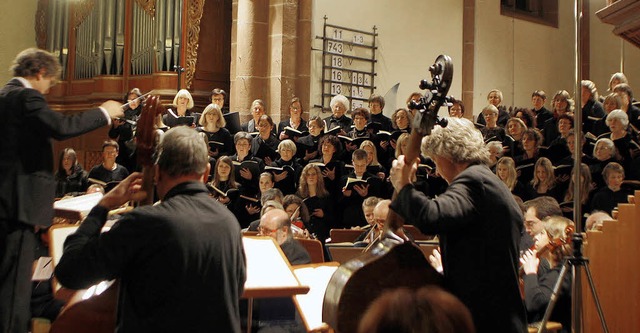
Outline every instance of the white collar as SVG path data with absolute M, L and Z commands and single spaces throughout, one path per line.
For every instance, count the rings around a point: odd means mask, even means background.
M 25 88 L 28 88 L 33 89 L 33 87 L 29 81 L 23 77 L 14 77 L 14 79 L 16 79 L 22 83 Z

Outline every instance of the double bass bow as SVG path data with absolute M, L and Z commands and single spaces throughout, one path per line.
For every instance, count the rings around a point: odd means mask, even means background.
M 341 265 L 331 277 L 325 293 L 323 307 L 323 321 L 339 332 L 356 332 L 361 318 L 369 305 L 386 289 L 401 287 L 418 288 L 427 284 L 442 284 L 442 278 L 429 263 L 418 246 L 410 242 L 402 230 L 404 223 L 403 219 L 390 209 L 381 239 L 371 246 L 368 252 Z M 432 81 L 422 80 L 419 88 L 427 90 L 424 97 L 411 107 L 418 110 L 412 122 L 412 132 L 409 139 L 409 147 L 405 156 L 406 160 L 415 161 L 419 155 L 421 139 L 425 135 L 429 135 L 435 125 L 446 126 L 446 120 L 437 116 L 440 107 L 449 100 L 447 96 L 453 78 L 453 66 L 450 56 L 440 55 L 429 69 Z
M 115 281 L 101 283 L 86 290 L 76 291 L 57 318 L 52 324 L 50 333 L 110 333 L 115 332 L 117 303 L 119 284 Z M 155 129 L 156 119 L 162 112 L 159 96 L 152 95 L 147 97 L 138 122 L 138 129 L 136 133 L 138 163 L 143 169 L 144 174 L 142 188 L 147 194 L 146 199 L 138 203 L 142 205 L 151 204 L 153 199 L 154 155 L 158 140 L 157 130 Z

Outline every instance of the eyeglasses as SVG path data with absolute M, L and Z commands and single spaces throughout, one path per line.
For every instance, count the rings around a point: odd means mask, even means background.
M 277 232 L 278 229 L 272 229 L 262 226 L 258 226 L 258 230 L 259 234 L 264 235 L 269 235 L 274 233 Z

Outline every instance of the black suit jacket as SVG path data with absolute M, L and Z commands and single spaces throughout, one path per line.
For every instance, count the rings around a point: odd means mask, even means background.
M 53 162 L 52 139 L 62 140 L 77 136 L 108 124 L 108 119 L 99 108 L 70 116 L 66 116 L 49 108 L 43 95 L 36 90 L 25 88 L 18 79 L 12 79 L 0 91 L 0 161 L 0 219 L 13 220 L 32 225 L 51 225 L 53 213 L 52 203 L 55 196 L 56 183 L 53 177 Z
M 240 332 L 239 298 L 242 293 L 246 277 L 245 256 L 238 222 L 227 208 L 210 197 L 204 184 L 192 181 L 179 184 L 170 190 L 159 205 L 139 207 L 127 214 L 107 232 L 100 234 L 108 213 L 106 208 L 96 206 L 76 232 L 68 237 L 64 245 L 64 253 L 56 269 L 56 276 L 63 285 L 76 289 L 85 288 L 102 280 L 121 278 L 118 312 L 117 332 Z
M 498 327 L 500 332 L 527 332 L 525 307 L 519 293 L 518 280 L 518 246 L 523 225 L 523 217 L 521 211 L 506 185 L 484 165 L 473 165 L 460 173 L 451 183 L 445 192 L 434 199 L 429 199 L 411 185 L 404 186 L 390 207 L 402 216 L 407 224 L 413 224 L 426 234 L 439 234 L 446 287 L 462 301 L 470 309 L 477 332 L 492 332 Z

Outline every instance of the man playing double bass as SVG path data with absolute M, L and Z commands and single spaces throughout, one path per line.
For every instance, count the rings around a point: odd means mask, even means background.
M 0 91 L 0 333 L 16 333 L 27 332 L 30 318 L 31 277 L 36 245 L 35 228 L 51 226 L 53 215 L 53 207 L 56 185 L 53 175 L 53 162 L 52 139 L 61 140 L 72 138 L 110 124 L 110 119 L 122 116 L 123 112 L 120 102 L 108 101 L 96 108 L 74 115 L 66 116 L 49 108 L 44 96 L 60 77 L 61 67 L 56 57 L 47 51 L 31 48 L 18 53 L 11 67 L 14 76 Z
M 417 168 L 417 161 L 404 161 L 404 156 L 400 156 L 391 169 L 391 181 L 399 194 L 390 207 L 407 221 L 418 227 L 424 234 L 439 234 L 445 282 L 445 286 L 465 304 L 471 312 L 477 332 L 527 332 L 525 308 L 518 289 L 518 246 L 523 217 L 519 208 L 508 189 L 485 164 L 489 157 L 481 133 L 466 119 L 450 118 L 447 127 L 436 126 L 430 135 L 423 138 L 421 148 L 423 155 L 430 156 L 435 162 L 437 171 L 449 184 L 447 191 L 432 200 L 414 188 L 410 181 Z
M 161 204 L 138 207 L 118 221 L 108 232 L 100 233 L 109 211 L 131 200 L 141 200 L 148 194 L 140 189 L 143 174 L 135 172 L 104 196 L 75 233 L 69 236 L 65 242 L 63 255 L 55 270 L 56 277 L 61 284 L 72 289 L 86 288 L 102 280 L 120 278 L 120 291 L 116 332 L 240 332 L 239 298 L 242 293 L 246 276 L 245 259 L 239 224 L 231 212 L 224 206 L 211 198 L 205 185 L 210 169 L 207 145 L 195 130 L 188 127 L 178 126 L 163 134 L 157 153 L 156 178 L 156 191 L 161 200 Z

